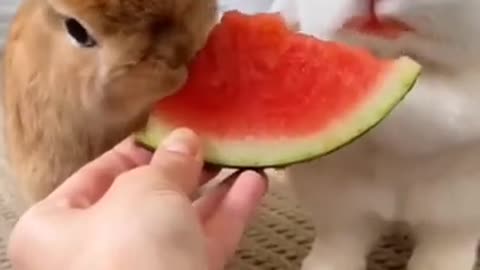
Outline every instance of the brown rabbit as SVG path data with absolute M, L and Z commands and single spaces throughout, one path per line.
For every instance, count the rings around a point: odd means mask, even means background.
M 4 69 L 4 105 L 7 149 L 9 158 L 23 197 L 29 204 L 43 199 L 77 169 L 102 153 L 143 125 L 153 102 L 172 93 L 181 86 L 187 75 L 186 66 L 196 52 L 204 45 L 209 31 L 217 19 L 217 5 L 215 0 L 24 0 L 20 7 L 11 27 L 5 50 Z

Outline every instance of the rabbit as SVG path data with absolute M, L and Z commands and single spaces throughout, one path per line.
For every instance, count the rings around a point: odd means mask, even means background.
M 328 2 L 305 0 L 278 0 L 269 11 L 282 13 L 289 23 L 298 23 L 300 31 L 317 37 L 366 49 L 381 58 L 394 58 L 405 54 L 422 65 L 423 71 L 411 93 L 375 128 L 351 144 L 327 156 L 288 167 L 285 172 L 299 202 L 311 215 L 316 234 L 311 250 L 302 263 L 302 270 L 359 270 L 367 268 L 366 258 L 381 235 L 390 231 L 397 224 L 406 225 L 416 245 L 407 266 L 409 270 L 472 270 L 476 260 L 476 250 L 480 234 L 480 120 L 480 21 L 478 17 L 480 1 L 476 0 L 353 0 L 349 1 L 341 0 Z M 354 16 L 372 16 L 372 10 L 380 22 L 392 18 L 406 26 L 393 37 L 384 36 L 379 33 L 366 33 L 348 24 Z
M 217 2 L 213 0 L 127 0 L 119 1 L 97 0 L 23 0 L 13 20 L 6 42 L 3 77 L 3 102 L 7 155 L 21 195 L 28 206 L 45 198 L 69 176 L 85 164 L 103 153 L 144 125 L 154 102 L 176 92 L 186 80 L 188 63 L 206 42 L 209 32 L 217 20 Z

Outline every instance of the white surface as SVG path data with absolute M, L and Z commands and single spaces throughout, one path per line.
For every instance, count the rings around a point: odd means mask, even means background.
M 3 45 L 4 39 L 9 26 L 9 23 L 12 17 L 15 13 L 16 8 L 20 0 L 0 0 L 0 46 Z
M 274 0 L 219 0 L 219 6 L 221 11 L 236 9 L 240 10 L 243 12 L 248 13 L 252 13 L 260 11 L 267 11 L 270 7 L 272 4 Z

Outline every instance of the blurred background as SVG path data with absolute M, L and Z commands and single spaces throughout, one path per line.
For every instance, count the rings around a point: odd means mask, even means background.
M 253 13 L 256 11 L 267 11 L 274 0 L 219 0 L 219 7 L 221 11 L 223 11 L 231 9 L 239 9 L 243 12 L 248 13 Z
M 2 46 L 4 41 L 5 36 L 8 28 L 9 22 L 14 14 L 16 8 L 20 0 L 0 0 L 0 46 Z

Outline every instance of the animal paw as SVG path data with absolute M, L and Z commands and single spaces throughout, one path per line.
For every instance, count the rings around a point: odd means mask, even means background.
M 354 258 L 356 259 L 344 257 L 340 255 L 337 257 L 324 257 L 319 254 L 312 253 L 306 257 L 302 264 L 301 270 L 366 270 L 366 259 L 360 258 Z
M 408 270 L 472 270 L 474 267 L 475 258 L 472 255 L 473 252 L 469 252 L 464 254 L 453 254 L 449 255 L 445 253 L 444 255 L 436 254 L 432 254 L 423 256 L 417 254 L 413 256 L 409 263 Z
M 466 234 L 448 231 L 434 231 L 432 228 L 430 231 L 421 233 L 419 241 L 409 263 L 408 270 L 473 270 L 476 259 L 476 255 L 477 239 L 474 234 Z

